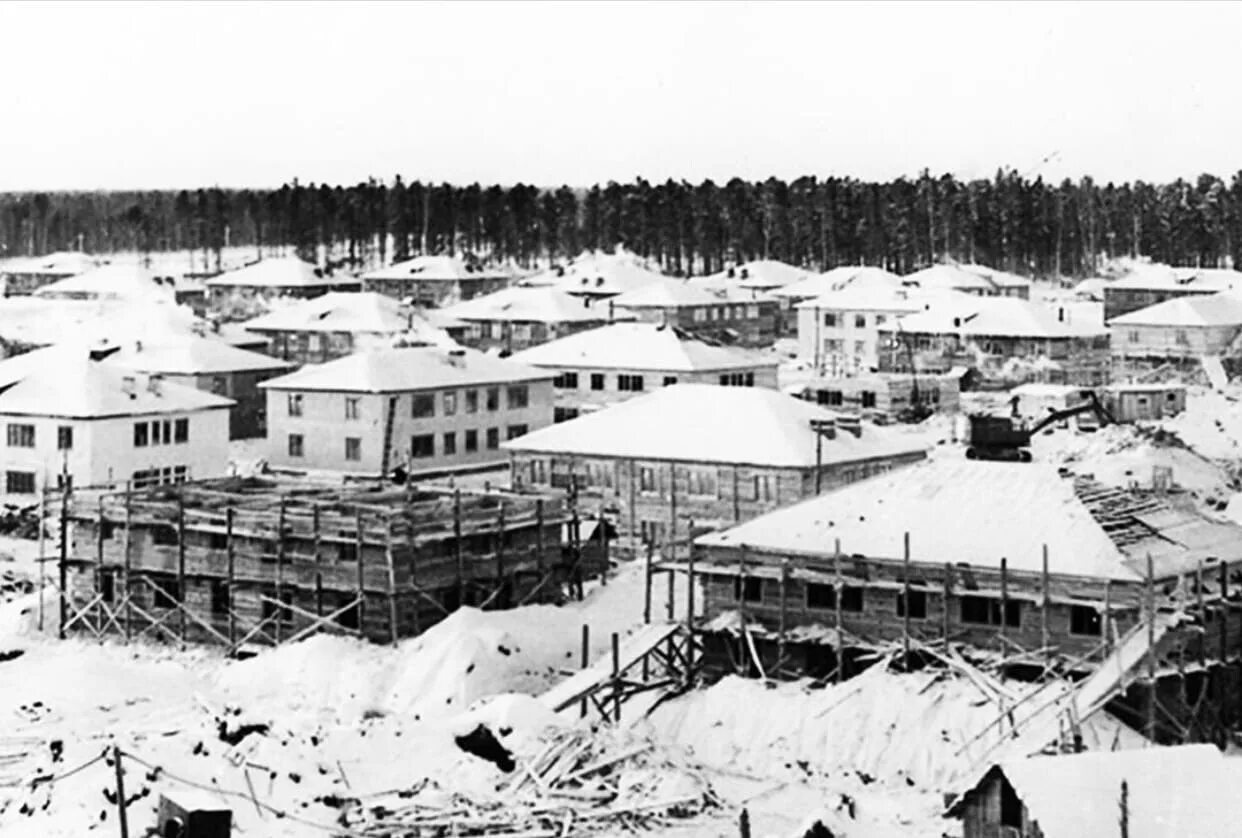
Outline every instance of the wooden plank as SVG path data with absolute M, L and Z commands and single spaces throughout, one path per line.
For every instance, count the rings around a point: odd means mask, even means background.
M 235 553 L 233 532 L 235 511 L 233 506 L 229 506 L 226 511 L 226 543 L 228 618 L 228 639 L 230 648 L 235 647 L 237 629 L 234 599 L 235 581 Z

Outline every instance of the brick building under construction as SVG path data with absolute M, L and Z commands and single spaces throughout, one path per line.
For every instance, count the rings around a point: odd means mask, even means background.
M 562 598 L 565 587 L 601 571 L 608 549 L 579 543 L 582 527 L 565 495 L 406 486 L 322 487 L 256 478 L 231 478 L 124 492 L 76 491 L 49 505 L 49 512 L 63 520 L 60 559 L 62 629 L 225 645 L 232 653 L 245 646 L 280 644 L 324 629 L 390 642 L 419 633 L 460 606 L 497 608 Z

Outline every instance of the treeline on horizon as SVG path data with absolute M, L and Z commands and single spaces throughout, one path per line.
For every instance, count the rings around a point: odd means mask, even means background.
M 730 264 L 767 258 L 818 270 L 849 264 L 871 264 L 903 274 L 947 258 L 1038 276 L 1091 276 L 1105 258 L 1142 255 L 1168 264 L 1213 267 L 1242 262 L 1242 171 L 1227 182 L 1211 174 L 1165 184 L 1097 184 L 1089 178 L 1053 184 L 1002 170 L 992 180 L 923 175 L 882 183 L 843 178 L 687 183 L 612 182 L 587 189 L 436 184 L 372 180 L 351 186 L 291 183 L 272 190 L 214 188 L 176 191 L 0 193 L 0 256 L 10 257 L 79 249 L 94 253 L 199 250 L 218 254 L 226 246 L 285 247 L 312 261 L 323 246 L 344 266 L 371 266 L 423 254 L 464 253 L 529 266 L 571 257 L 587 249 L 611 251 L 619 245 L 659 263 L 668 272 L 683 276 L 713 273 Z

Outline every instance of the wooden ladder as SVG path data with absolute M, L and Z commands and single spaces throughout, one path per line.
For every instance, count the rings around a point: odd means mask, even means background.
M 389 397 L 386 413 L 381 464 L 381 476 L 386 478 L 389 473 L 392 447 L 392 438 L 398 401 L 398 397 Z

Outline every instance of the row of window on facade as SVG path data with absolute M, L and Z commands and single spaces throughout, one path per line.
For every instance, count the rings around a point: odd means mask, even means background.
M 620 483 L 620 472 L 627 467 L 620 462 L 586 462 L 585 467 L 574 471 L 568 464 L 552 461 L 550 469 L 548 460 L 533 459 L 526 464 L 526 476 L 531 485 L 550 485 L 556 488 L 567 488 L 575 484 L 578 489 L 616 489 Z M 722 499 L 731 498 L 734 475 L 730 469 L 690 468 L 678 471 L 686 476 L 687 497 Z M 777 498 L 777 479 L 775 475 L 761 474 L 738 480 L 738 491 L 742 498 L 754 502 L 771 502 Z M 664 487 L 660 470 L 653 466 L 641 466 L 636 469 L 638 491 L 643 494 L 660 494 Z
M 825 354 L 840 354 L 845 352 L 846 342 L 841 339 L 825 339 L 823 342 L 823 350 Z M 863 355 L 866 351 L 866 343 L 863 341 L 855 341 L 853 345 L 855 355 Z
M 1181 346 L 1189 346 L 1190 344 L 1187 330 L 1183 329 L 1174 329 L 1174 344 Z M 1134 344 L 1142 343 L 1142 333 L 1138 330 L 1129 330 L 1127 334 L 1127 339 L 1129 343 Z
M 830 328 L 843 327 L 847 324 L 849 316 L 847 313 L 835 312 L 826 312 L 824 316 L 823 325 Z M 853 317 L 854 328 L 868 328 L 867 314 L 856 313 Z M 883 325 L 887 320 L 887 316 L 883 314 L 875 314 L 874 319 L 875 326 Z
M 640 392 L 645 390 L 645 376 L 636 374 L 617 374 L 616 390 L 623 392 Z M 719 384 L 723 386 L 755 386 L 755 372 L 737 372 L 719 374 Z M 579 389 L 580 377 L 579 372 L 563 371 L 555 377 L 553 383 L 555 388 L 573 390 Z M 590 391 L 603 391 L 607 389 L 607 376 L 602 373 L 589 373 Z M 662 386 L 676 385 L 679 381 L 678 376 L 662 376 Z
M 1022 622 L 1023 601 L 1014 599 L 1003 600 L 977 595 L 958 596 L 959 621 L 964 624 L 1021 628 Z M 1070 635 L 1100 636 L 1102 632 L 1102 617 L 1094 607 L 1086 605 L 1070 605 Z M 810 611 L 833 611 L 837 609 L 837 586 L 827 583 L 806 583 L 804 587 L 803 607 Z M 733 600 L 742 603 L 762 603 L 766 593 L 765 579 L 758 577 L 733 577 Z M 865 608 L 866 588 L 844 584 L 840 587 L 840 611 L 854 613 L 862 612 Z M 930 592 L 913 586 L 909 589 L 908 610 L 910 619 L 927 619 L 929 615 L 928 604 Z M 896 592 L 896 616 L 907 617 L 907 601 L 906 590 Z
M 439 393 L 440 410 L 437 414 L 437 393 L 419 393 L 411 396 L 411 418 L 433 418 L 437 415 L 452 416 L 457 414 L 459 409 L 459 393 L 454 391 Z M 529 387 L 525 385 L 511 385 L 505 388 L 506 407 L 511 410 L 524 409 L 529 406 Z M 468 414 L 480 412 L 479 390 L 466 390 L 461 393 L 461 409 Z M 501 387 L 484 389 L 483 405 L 486 411 L 494 412 L 500 409 Z M 304 394 L 290 393 L 287 397 L 287 412 L 290 417 L 304 416 Z M 359 420 L 361 396 L 345 396 L 344 401 L 344 419 L 349 420 Z
M 149 445 L 183 444 L 189 442 L 189 419 L 182 418 L 174 420 L 154 420 L 149 422 L 145 421 L 135 423 L 133 430 L 133 442 L 136 447 L 145 447 Z
M 183 465 L 148 469 L 136 471 L 132 474 L 132 487 L 136 488 L 183 483 L 188 480 L 188 467 Z M 5 490 L 7 494 L 34 494 L 36 490 L 36 476 L 34 472 L 9 470 L 5 474 Z M 72 476 L 66 473 L 56 474 L 57 490 L 72 489 Z
M 692 316 L 695 322 L 701 322 L 725 320 L 758 319 L 760 308 L 756 305 L 740 305 L 701 306 L 694 308 Z
M 437 457 L 436 434 L 420 434 L 411 436 L 410 455 L 413 459 Z M 443 456 L 455 456 L 458 452 L 458 431 L 441 433 L 438 455 Z M 362 457 L 362 439 L 358 437 L 346 437 L 344 441 L 344 457 L 346 461 L 360 461 Z M 301 434 L 288 434 L 288 457 L 305 457 L 305 437 Z M 461 431 L 463 453 L 472 453 L 479 450 L 479 429 Z M 498 450 L 500 442 L 500 428 L 487 428 L 484 437 L 486 450 Z M 524 424 L 509 425 L 506 430 L 508 440 L 528 434 L 528 426 Z
M 7 447 L 32 448 L 36 447 L 36 428 L 34 424 L 14 423 L 8 423 L 6 431 Z M 57 431 L 57 450 L 70 450 L 73 446 L 73 428 L 69 426 L 58 426 Z

